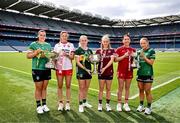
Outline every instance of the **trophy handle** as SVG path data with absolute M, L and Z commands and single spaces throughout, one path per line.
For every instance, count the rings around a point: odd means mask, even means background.
M 93 74 L 100 74 L 97 69 L 97 63 L 93 63 L 94 68 L 93 69 L 91 72 L 91 76 Z

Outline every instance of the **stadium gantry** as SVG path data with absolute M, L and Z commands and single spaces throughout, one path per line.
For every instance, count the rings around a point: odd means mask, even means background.
M 49 2 L 40 2 L 36 0 L 0 0 L 0 50 L 26 50 L 27 45 L 36 39 L 38 30 L 43 29 L 47 31 L 47 41 L 51 43 L 53 47 L 59 40 L 59 32 L 64 30 L 70 32 L 70 41 L 75 44 L 76 48 L 78 45 L 78 40 L 81 34 L 87 35 L 89 39 L 89 47 L 94 48 L 98 48 L 101 36 L 105 34 L 109 34 L 111 39 L 112 47 L 117 48 L 121 43 L 120 41 L 123 35 L 129 33 L 132 39 L 132 46 L 138 48 L 139 39 L 143 36 L 150 38 L 151 47 L 159 49 L 176 49 L 180 48 L 180 15 L 173 15 L 162 17 L 157 17 L 148 19 L 134 20 L 128 20 L 124 21 L 119 19 L 115 20 L 107 17 L 103 17 L 100 15 L 94 15 L 88 12 L 83 13 L 79 10 L 75 9 L 71 10 L 67 7 L 61 5 L 57 7 L 56 5 Z

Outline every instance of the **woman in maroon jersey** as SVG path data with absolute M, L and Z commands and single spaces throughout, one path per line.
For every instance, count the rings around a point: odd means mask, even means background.
M 99 48 L 96 52 L 96 54 L 99 54 L 101 58 L 101 59 L 98 65 L 98 71 L 99 87 L 99 99 L 98 110 L 101 111 L 102 111 L 102 100 L 104 87 L 106 84 L 106 109 L 107 111 L 111 111 L 111 107 L 109 103 L 110 103 L 110 98 L 111 94 L 110 89 L 111 91 L 111 85 L 113 77 L 113 69 L 114 53 L 115 53 L 114 49 L 111 48 L 110 44 L 110 40 L 108 35 L 104 35 L 101 40 L 101 48 Z

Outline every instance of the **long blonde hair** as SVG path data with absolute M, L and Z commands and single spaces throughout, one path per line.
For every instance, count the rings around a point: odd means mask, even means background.
M 100 47 L 102 51 L 104 47 L 103 46 L 102 41 L 104 40 L 108 40 L 109 42 L 108 49 L 111 49 L 110 39 L 108 34 L 104 35 L 101 39 L 101 46 Z

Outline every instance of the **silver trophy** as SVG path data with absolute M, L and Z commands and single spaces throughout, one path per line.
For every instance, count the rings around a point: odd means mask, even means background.
M 98 54 L 92 54 L 89 56 L 89 60 L 94 66 L 94 68 L 92 72 L 93 74 L 97 74 L 98 73 L 97 69 L 97 65 L 100 61 L 100 55 Z
M 44 53 L 46 57 L 47 59 L 48 57 L 48 61 L 45 65 L 45 67 L 51 69 L 55 69 L 55 62 L 58 58 L 59 57 L 59 53 L 57 53 L 53 51 L 54 52 L 46 52 Z
M 139 61 L 139 55 L 137 55 L 137 52 L 133 52 L 135 53 L 132 53 L 132 58 L 133 58 L 131 66 L 134 70 L 136 68 L 139 69 L 140 68 Z

